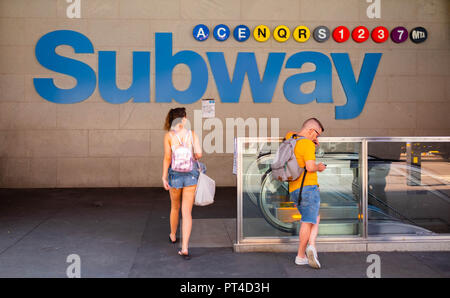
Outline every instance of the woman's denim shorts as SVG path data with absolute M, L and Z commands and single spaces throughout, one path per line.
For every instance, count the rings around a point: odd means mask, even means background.
M 198 178 L 200 174 L 197 163 L 194 163 L 193 170 L 189 172 L 179 172 L 175 171 L 170 167 L 169 166 L 168 175 L 168 182 L 170 187 L 179 189 L 180 188 L 196 185 L 198 181 Z M 202 167 L 204 166 L 201 162 L 200 165 Z M 203 172 L 206 171 L 202 169 Z
M 302 199 L 300 205 L 298 204 L 300 189 L 298 189 L 290 193 L 290 198 L 296 205 L 301 215 L 301 222 L 311 223 L 316 224 L 317 218 L 319 214 L 320 202 L 320 195 L 318 185 L 309 185 L 303 187 L 302 194 Z

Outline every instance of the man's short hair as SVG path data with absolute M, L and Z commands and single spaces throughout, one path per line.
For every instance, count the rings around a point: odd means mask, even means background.
M 303 123 L 302 128 L 302 129 L 309 128 L 316 125 L 319 126 L 323 133 L 324 131 L 324 130 L 323 126 L 320 121 L 316 118 L 309 118 Z

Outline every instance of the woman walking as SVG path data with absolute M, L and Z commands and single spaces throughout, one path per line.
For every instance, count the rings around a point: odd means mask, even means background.
M 202 153 L 198 137 L 187 125 L 186 111 L 184 107 L 180 108 L 171 109 L 167 115 L 164 128 L 168 131 L 164 137 L 164 154 L 162 180 L 164 188 L 169 191 L 171 201 L 170 222 L 170 230 L 169 239 L 172 244 L 177 242 L 176 234 L 179 221 L 179 212 L 181 206 L 182 220 L 182 249 L 177 253 L 185 259 L 190 259 L 188 248 L 188 244 L 192 227 L 192 215 L 191 215 L 199 172 L 196 160 L 202 157 Z

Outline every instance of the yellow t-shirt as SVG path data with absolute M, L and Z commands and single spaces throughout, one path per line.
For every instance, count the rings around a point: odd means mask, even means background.
M 304 139 L 297 141 L 296 145 L 294 149 L 294 153 L 296 157 L 298 163 L 301 168 L 304 168 L 307 160 L 315 160 L 315 144 L 311 140 L 307 139 Z M 317 172 L 307 172 L 304 182 L 303 186 L 310 185 L 318 185 Z M 289 192 L 292 192 L 300 188 L 304 173 L 296 180 L 289 182 Z M 286 134 L 285 138 L 288 139 L 295 133 L 290 132 Z

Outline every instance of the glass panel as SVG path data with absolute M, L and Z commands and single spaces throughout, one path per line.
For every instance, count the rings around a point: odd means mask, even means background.
M 243 171 L 242 173 L 243 221 L 243 237 L 287 236 L 295 234 L 295 225 L 290 222 L 280 221 L 275 213 L 278 209 L 277 207 L 283 207 L 290 205 L 287 187 L 284 183 L 271 183 L 271 174 L 270 164 L 279 145 L 279 142 L 267 143 L 245 143 L 242 152 Z
M 450 143 L 446 142 L 372 142 L 368 143 L 369 158 L 368 215 L 368 235 L 404 234 L 409 235 L 432 235 L 438 233 L 450 233 L 450 174 L 449 151 Z
M 361 143 L 347 142 L 330 142 L 321 144 L 316 155 L 317 161 L 327 164 L 327 168 L 325 171 L 318 173 L 318 177 L 320 188 L 321 200 L 320 213 L 321 219 L 319 227 L 319 235 L 362 235 L 362 222 L 361 189 L 357 186 L 362 184 L 361 167 L 362 163 L 361 154 Z
M 280 142 L 270 142 L 272 143 L 247 144 L 241 149 L 243 165 L 242 179 L 243 215 L 243 237 L 263 237 L 298 236 L 301 215 L 294 204 L 290 201 L 287 183 L 272 179 L 270 166 Z M 327 170 L 318 175 L 321 197 L 319 236 L 332 235 L 362 235 L 361 209 L 360 198 L 361 170 L 361 143 L 344 143 L 328 142 L 320 145 L 317 149 L 316 154 L 317 162 L 323 162 L 327 164 Z

